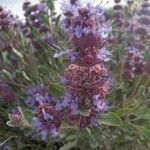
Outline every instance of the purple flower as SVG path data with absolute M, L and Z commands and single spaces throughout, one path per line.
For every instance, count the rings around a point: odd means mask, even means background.
M 51 133 L 52 138 L 53 137 L 57 137 L 58 133 L 56 127 L 54 125 L 51 127 L 51 132 L 50 130 Z
M 68 84 L 68 82 L 67 78 L 63 77 L 62 77 L 60 81 L 62 84 Z
M 37 4 L 37 8 L 36 8 L 39 13 L 46 13 L 47 10 L 46 5 L 45 5 L 41 3 L 39 4 Z
M 112 28 L 111 27 L 107 28 L 109 27 L 101 27 L 98 32 L 103 39 L 107 39 L 109 34 L 112 30 Z
M 43 84 L 39 84 L 39 85 L 34 86 L 28 89 L 27 94 L 26 104 L 31 107 L 36 107 L 40 104 L 43 103 L 47 103 L 51 102 L 51 97 L 49 95 L 47 87 Z
M 78 11 L 76 5 L 69 4 L 71 3 L 67 0 L 66 0 L 62 2 L 61 5 L 61 10 L 65 13 L 72 15 L 78 14 L 77 13 Z
M 104 11 L 98 6 L 95 7 L 92 3 L 88 3 L 88 5 L 89 15 L 93 16 L 100 17 L 104 14 Z
M 46 140 L 48 136 L 55 137 L 57 136 L 57 132 L 60 125 L 61 125 L 62 119 L 61 112 L 59 111 L 61 110 L 57 111 L 56 107 L 46 103 L 44 103 L 38 107 L 35 112 L 36 118 L 33 118 L 32 124 L 34 128 L 38 131 L 42 139 L 42 140 Z
M 33 127 L 35 127 L 35 129 L 37 129 L 39 133 L 39 135 L 40 135 L 42 140 L 46 140 L 49 135 L 51 135 L 51 134 L 53 131 L 53 129 L 51 133 L 51 128 L 49 127 L 46 128 L 43 123 L 44 122 L 42 122 L 36 118 L 35 117 L 32 123 Z
M 78 115 L 79 114 L 78 107 L 78 98 L 77 96 L 74 100 L 73 98 L 69 105 L 69 107 L 71 110 L 71 115 Z
M 71 33 L 73 30 L 71 26 L 71 23 L 69 18 L 62 20 L 60 25 L 63 31 L 67 33 Z
M 78 52 L 70 51 L 68 53 L 68 57 L 72 63 L 75 62 L 77 57 L 79 53 Z
M 44 140 L 46 140 L 49 134 L 52 136 L 50 137 L 57 137 L 58 133 L 56 127 L 54 125 L 52 126 L 51 127 L 41 131 L 41 132 L 38 133 L 41 135 L 41 139 Z
M 97 127 L 98 123 L 97 125 L 96 117 L 92 117 L 90 120 L 90 125 L 93 127 Z
M 99 99 L 100 96 L 99 95 L 95 95 L 95 97 L 94 95 L 92 101 L 95 107 L 95 110 L 98 112 L 104 112 L 108 110 L 108 106 L 107 106 L 106 102 Z
M 72 97 L 71 93 L 66 93 L 64 97 L 64 99 L 62 103 L 62 106 L 65 107 L 69 106 L 69 102 L 72 98 Z
M 54 118 L 54 116 L 45 112 L 43 112 L 44 118 L 46 120 L 50 120 L 48 119 L 53 120 Z
M 0 150 L 8 150 L 8 146 L 5 144 L 1 146 L 0 145 Z
M 41 138 L 41 139 L 45 141 L 46 140 L 48 135 L 48 131 L 47 130 L 43 130 L 40 132 Z
M 57 102 L 55 106 L 56 111 L 61 111 L 63 106 L 62 107 L 62 103 L 61 102 Z
M 97 53 L 97 57 L 100 61 L 109 62 L 110 60 L 110 58 L 109 58 L 111 54 L 109 51 L 104 48 L 102 49 L 100 49 L 98 55 Z
M 83 27 L 78 25 L 77 26 L 74 30 L 74 34 L 76 37 L 76 38 L 80 39 L 81 38 L 83 33 L 84 33 Z
M 69 92 L 65 94 L 64 99 L 62 103 L 62 105 L 65 109 L 66 108 L 70 109 L 71 113 L 71 115 L 78 115 L 79 114 L 78 109 L 78 97 L 73 96 L 73 95 L 74 94 Z

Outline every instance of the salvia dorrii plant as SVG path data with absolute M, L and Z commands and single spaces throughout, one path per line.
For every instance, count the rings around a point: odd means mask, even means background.
M 107 51 L 105 47 L 107 40 L 108 33 L 112 30 L 105 23 L 103 12 L 101 9 L 90 4 L 84 7 L 78 3 L 80 1 L 70 1 L 62 8 L 66 17 L 62 22 L 62 27 L 68 34 L 70 38 L 74 48 L 68 51 L 67 56 L 71 63 L 65 73 L 61 80 L 66 87 L 66 93 L 63 102 L 58 102 L 55 104 L 53 104 L 52 97 L 48 95 L 48 90 L 44 85 L 40 85 L 33 87 L 29 89 L 27 103 L 32 106 L 36 108 L 35 115 L 36 113 L 36 118 L 33 123 L 34 125 L 39 131 L 42 137 L 42 139 L 46 139 L 48 135 L 57 136 L 57 132 L 60 126 L 64 119 L 76 123 L 77 128 L 84 128 L 90 126 L 96 126 L 96 117 L 107 110 L 106 94 L 108 93 L 109 85 L 108 79 L 109 77 L 107 70 L 104 68 L 103 63 L 107 56 Z M 81 113 L 84 109 L 88 112 L 87 116 Z M 71 8 L 74 8 L 72 12 Z
M 28 94 L 27 104 L 35 109 L 35 115 L 36 117 L 33 121 L 33 125 L 38 129 L 39 133 L 44 141 L 49 135 L 53 136 L 57 136 L 58 130 L 62 123 L 65 119 L 69 122 L 74 122 L 76 127 L 80 129 L 85 128 L 91 126 L 96 126 L 96 118 L 101 114 L 105 112 L 108 108 L 106 100 L 106 96 L 108 93 L 109 88 L 109 84 L 108 80 L 109 76 L 107 69 L 103 66 L 103 62 L 106 60 L 108 52 L 105 47 L 107 40 L 108 35 L 112 28 L 105 23 L 105 18 L 103 12 L 99 7 L 95 7 L 90 3 L 83 7 L 78 1 L 70 1 L 65 3 L 62 7 L 65 17 L 61 24 L 64 31 L 68 33 L 73 48 L 68 51 L 67 55 L 70 62 L 71 63 L 68 68 L 65 72 L 64 77 L 62 77 L 61 81 L 66 87 L 66 92 L 63 101 L 54 103 L 53 98 L 49 96 L 47 87 L 42 84 L 35 86 L 28 90 Z M 84 115 L 84 111 L 86 112 Z
M 108 80 L 109 76 L 107 69 L 102 65 L 107 56 L 108 52 L 105 47 L 106 45 L 108 34 L 111 30 L 111 29 L 105 22 L 104 12 L 99 7 L 95 7 L 90 3 L 85 6 L 80 5 L 80 2 L 78 1 L 71 1 L 62 7 L 63 13 L 64 11 L 65 18 L 62 22 L 62 27 L 64 31 L 68 33 L 71 43 L 73 47 L 68 53 L 68 58 L 71 64 L 69 66 L 66 70 L 64 76 L 61 80 L 66 87 L 66 93 L 64 99 L 63 105 L 68 113 L 69 111 L 68 119 L 70 119 L 76 123 L 77 127 L 82 128 L 92 125 L 96 125 L 96 119 L 98 115 L 108 110 L 106 99 L 106 95 L 108 94 L 109 84 Z M 82 114 L 82 110 L 86 110 L 90 114 L 86 115 Z

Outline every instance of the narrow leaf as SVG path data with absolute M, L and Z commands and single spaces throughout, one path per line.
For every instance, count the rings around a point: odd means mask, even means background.
M 145 96 L 146 89 L 145 88 L 142 84 L 139 88 L 138 93 L 138 100 L 144 100 Z
M 47 0 L 47 4 L 50 9 L 50 10 L 54 10 L 54 4 L 53 0 Z
M 63 96 L 65 91 L 65 88 L 62 86 L 58 84 L 54 83 L 50 83 L 49 88 L 49 92 L 50 90 L 51 94 L 53 94 L 57 96 Z
M 13 47 L 13 51 L 19 58 L 23 58 L 23 56 L 21 52 L 20 52 L 14 48 Z
M 144 137 L 149 140 L 150 140 L 150 129 L 147 128 L 142 126 L 135 125 L 131 124 L 139 131 L 139 134 L 140 132 L 143 136 Z
M 99 119 L 96 121 L 100 124 L 102 124 L 110 126 L 121 126 L 122 125 L 122 121 L 120 117 L 114 113 L 112 112 L 108 112 L 110 113 L 105 114 Z
M 69 150 L 75 146 L 75 142 L 70 142 L 64 145 L 64 146 L 59 149 L 60 150 Z

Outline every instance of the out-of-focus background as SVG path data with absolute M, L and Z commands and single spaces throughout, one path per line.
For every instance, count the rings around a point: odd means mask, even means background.
M 9 10 L 15 14 L 13 15 L 15 15 L 19 16 L 20 19 L 24 19 L 24 17 L 22 9 L 22 3 L 26 0 L 0 0 L 0 5 L 4 6 L 5 7 Z M 104 5 L 106 6 L 104 7 L 112 7 L 114 3 L 114 0 L 107 0 L 103 0 L 102 5 Z M 56 6 L 57 12 L 60 12 L 60 2 L 64 1 L 62 0 L 56 0 Z M 100 0 L 93 0 L 96 4 L 100 3 L 102 1 Z M 32 0 L 32 4 L 39 2 L 39 0 Z M 81 0 L 84 2 L 91 2 L 92 0 Z M 123 0 L 122 3 L 125 4 L 126 4 L 126 0 Z M 108 3 L 106 2 L 108 1 L 110 2 L 106 5 L 104 4 Z

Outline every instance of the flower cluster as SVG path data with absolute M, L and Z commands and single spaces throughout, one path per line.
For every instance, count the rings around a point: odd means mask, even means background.
M 8 146 L 6 144 L 2 144 L 4 145 L 0 146 L 0 150 L 8 150 Z
M 62 9 L 66 17 L 61 24 L 64 31 L 68 33 L 73 48 L 67 52 L 67 58 L 71 63 L 64 73 L 64 77 L 60 80 L 66 86 L 66 91 L 63 101 L 53 100 L 55 98 L 51 96 L 50 97 L 47 85 L 41 84 L 34 86 L 27 91 L 27 97 L 26 102 L 33 110 L 35 117 L 33 120 L 33 125 L 40 135 L 43 140 L 44 140 L 50 135 L 54 137 L 56 136 L 59 128 L 64 120 L 66 120 L 70 123 L 75 123 L 75 126 L 79 128 L 84 128 L 90 126 L 97 126 L 96 117 L 108 110 L 106 99 L 106 95 L 108 94 L 109 86 L 109 81 L 108 83 L 109 75 L 107 69 L 103 67 L 103 62 L 108 61 L 110 53 L 105 47 L 107 40 L 108 35 L 111 30 L 105 22 L 104 12 L 97 5 L 96 7 L 91 4 L 87 4 L 85 7 L 81 5 L 78 0 L 71 0 L 62 5 Z
M 32 108 L 34 108 L 38 107 L 40 103 L 49 103 L 51 101 L 51 97 L 49 95 L 47 87 L 43 84 L 41 84 L 33 86 L 27 90 L 27 95 L 26 104 Z
M 139 51 L 134 49 L 130 50 L 129 49 L 129 53 L 128 51 L 127 54 L 124 60 L 123 69 L 123 75 L 126 79 L 130 80 L 133 79 L 136 73 L 138 74 L 142 74 L 144 67 L 144 57 L 142 52 L 137 52 Z
M 150 61 L 150 60 L 146 60 L 144 57 L 145 53 L 149 52 L 149 48 L 146 43 L 150 42 L 148 40 L 150 36 L 150 31 L 149 27 L 150 23 L 150 16 L 149 18 L 150 10 L 150 5 L 149 0 L 144 0 L 142 4 L 141 3 L 141 8 L 137 15 L 135 16 L 134 17 L 133 22 L 130 23 L 129 29 L 129 33 L 131 36 L 133 40 L 131 44 L 130 44 L 131 46 L 128 51 L 124 59 L 123 70 L 123 75 L 126 79 L 130 80 L 134 78 L 136 74 L 141 74 L 145 73 L 148 74 L 150 73 L 148 65 L 149 65 Z
M 64 101 L 60 105 L 60 107 L 66 110 L 68 120 L 74 121 L 79 128 L 84 128 L 91 125 L 96 125 L 96 117 L 100 114 L 106 111 L 108 108 L 106 100 L 106 95 L 108 94 L 109 84 L 108 80 L 109 76 L 106 68 L 103 67 L 103 62 L 108 60 L 108 56 L 111 54 L 107 51 L 105 47 L 107 40 L 108 35 L 111 29 L 106 23 L 104 13 L 102 9 L 97 6 L 93 6 L 90 2 L 85 6 L 81 5 L 78 0 L 73 1 L 66 1 L 65 6 L 63 3 L 62 9 L 64 13 L 65 17 L 61 24 L 64 31 L 68 33 L 70 40 L 71 44 L 73 45 L 73 49 L 69 50 L 68 54 L 68 58 L 71 63 L 64 73 L 64 77 L 60 80 L 66 87 L 66 93 L 64 97 Z
M 129 80 L 133 79 L 136 76 L 134 75 L 139 75 L 145 73 L 149 74 L 150 72 L 148 68 L 149 61 L 146 61 L 144 58 L 144 52 L 138 51 L 138 50 L 134 48 L 130 48 L 126 55 L 125 59 L 124 60 L 123 67 L 123 71 L 122 73 L 124 78 L 128 79 Z
M 44 16 L 48 15 L 48 11 L 47 7 L 44 3 L 34 4 L 36 5 L 31 5 L 31 3 L 27 1 L 23 3 L 23 9 L 25 13 L 24 15 L 25 15 L 26 20 L 24 24 L 22 26 L 22 31 L 26 37 L 30 38 L 32 40 L 32 44 L 34 49 L 37 50 L 41 49 L 41 46 L 38 41 L 43 41 L 50 45 L 52 44 L 53 39 L 49 31 L 50 30 L 44 22 L 43 19 Z M 33 35 L 32 30 L 33 25 L 36 30 L 37 30 L 37 34 L 41 34 L 39 35 L 41 36 Z
M 26 119 L 23 113 L 21 108 L 18 106 L 17 108 L 13 108 L 12 110 L 8 115 L 9 121 L 6 122 L 7 125 L 11 127 L 27 128 L 28 128 L 32 127 L 31 126 L 27 120 Z
M 52 135 L 50 136 L 55 137 L 58 135 L 58 129 L 60 126 L 62 122 L 62 113 L 60 111 L 56 110 L 55 106 L 52 106 L 52 104 L 46 103 L 41 103 L 38 108 L 37 108 L 35 112 L 36 118 L 33 119 L 33 126 L 39 130 L 39 134 L 40 134 L 42 139 L 45 140 L 47 139 L 48 135 Z
M 10 17 L 8 12 L 1 6 L 0 7 L 0 31 L 8 31 L 10 26 Z
M 17 28 L 17 25 L 19 25 L 21 21 L 16 17 L 12 15 L 10 11 L 8 11 L 3 7 L 0 5 L 0 31 L 4 31 L 5 32 L 11 30 L 9 29 L 13 27 Z
M 26 20 L 28 23 L 32 25 L 36 28 L 37 28 L 38 31 L 42 33 L 46 33 L 48 30 L 48 29 L 44 24 L 43 20 L 42 19 L 42 15 L 45 15 L 47 12 L 46 6 L 42 3 L 37 4 L 33 5 L 29 4 L 31 3 L 27 1 L 26 2 L 25 1 L 23 5 L 23 9 L 25 12 Z
M 133 21 L 130 25 L 129 28 L 129 32 L 132 33 L 133 38 L 134 36 L 134 41 L 133 46 L 138 49 L 141 50 L 145 50 L 147 48 L 145 44 L 143 43 L 147 43 L 148 40 L 150 36 L 150 28 L 149 30 L 150 22 L 150 4 L 149 0 L 144 0 L 142 4 L 141 3 L 141 8 L 137 15 L 135 15 Z
M 39 84 L 39 85 L 34 86 L 28 89 L 27 93 L 27 97 L 26 102 L 28 106 L 32 108 L 35 115 L 35 118 L 34 118 L 32 123 L 34 127 L 38 130 L 38 132 L 43 140 L 47 140 L 45 139 L 50 135 L 53 137 L 57 136 L 57 132 L 60 125 L 61 125 L 62 119 L 62 115 L 61 111 L 57 109 L 56 102 L 55 104 L 52 100 L 52 97 L 49 95 L 47 86 L 43 84 Z
M 9 114 L 10 124 L 15 127 L 21 127 L 22 125 L 22 116 L 21 112 L 17 109 L 13 109 L 11 113 Z M 8 121 L 7 123 L 9 124 Z

